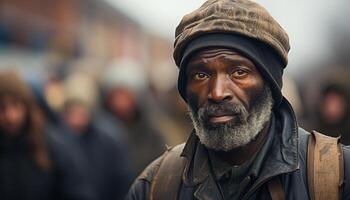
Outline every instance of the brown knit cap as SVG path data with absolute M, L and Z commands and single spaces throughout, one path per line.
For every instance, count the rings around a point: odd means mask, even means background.
M 185 15 L 176 29 L 174 47 L 174 51 L 173 55 L 177 66 L 180 66 L 181 58 L 186 45 L 193 39 L 201 35 L 212 33 L 233 33 L 242 35 L 259 40 L 273 47 L 281 57 L 286 67 L 288 60 L 288 52 L 290 48 L 288 35 L 284 30 L 263 7 L 252 1 L 248 0 L 207 0 L 201 7 L 189 14 Z
M 31 103 L 34 99 L 33 95 L 30 88 L 27 84 L 18 74 L 18 73 L 13 70 L 9 70 L 7 71 L 0 71 L 0 96 L 11 94 L 9 95 L 14 95 L 19 98 L 27 104 L 27 103 Z

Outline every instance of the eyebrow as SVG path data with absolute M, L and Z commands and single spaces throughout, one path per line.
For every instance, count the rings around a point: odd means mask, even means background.
M 203 69 L 206 64 L 204 64 L 201 62 L 196 62 L 194 63 L 189 64 L 191 63 L 189 63 L 186 68 L 186 71 L 187 73 L 192 71 L 194 70 Z M 190 66 L 192 67 L 189 67 Z

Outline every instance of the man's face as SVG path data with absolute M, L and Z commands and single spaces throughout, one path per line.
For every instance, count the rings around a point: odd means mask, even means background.
M 90 115 L 88 111 L 83 105 L 77 104 L 72 104 L 66 108 L 64 115 L 64 119 L 66 123 L 75 133 L 82 134 L 88 128 L 90 120 Z
M 117 88 L 111 91 L 110 91 L 107 99 L 107 103 L 110 110 L 113 114 L 117 116 L 120 120 L 125 121 L 130 121 L 134 119 L 136 108 L 136 104 L 135 95 L 129 89 L 125 88 Z
M 229 151 L 234 148 L 248 144 L 264 127 L 266 123 L 270 118 L 273 102 L 270 89 L 264 82 L 262 77 L 252 61 L 238 53 L 232 50 L 223 48 L 215 48 L 202 51 L 194 55 L 187 65 L 187 82 L 186 91 L 191 117 L 198 136 L 203 144 L 210 148 L 217 150 Z
M 10 136 L 15 136 L 19 134 L 20 132 L 24 127 L 26 121 L 27 111 L 25 104 L 19 99 L 17 97 L 10 95 L 5 95 L 0 98 L 0 129 L 6 134 Z
M 335 124 L 340 122 L 346 117 L 347 107 L 346 97 L 342 94 L 338 92 L 334 91 L 329 91 L 331 92 L 326 93 L 323 98 L 321 102 L 321 108 L 320 106 L 321 112 L 321 116 L 327 123 L 331 124 Z

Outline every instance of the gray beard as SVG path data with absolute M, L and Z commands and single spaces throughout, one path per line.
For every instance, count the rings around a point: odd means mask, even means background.
M 251 106 L 250 112 L 247 111 L 245 107 L 241 104 L 236 104 L 234 110 L 239 114 L 238 118 L 240 119 L 238 123 L 233 124 L 227 123 L 217 126 L 214 128 L 206 127 L 204 120 L 205 108 L 199 108 L 197 114 L 193 110 L 189 105 L 189 114 L 195 129 L 195 133 L 199 138 L 201 143 L 210 149 L 218 151 L 229 151 L 235 148 L 247 145 L 249 143 L 256 138 L 257 135 L 261 132 L 265 125 L 270 119 L 272 111 L 274 101 L 273 100 L 271 91 L 269 87 L 265 85 L 263 92 L 258 96 L 255 104 Z

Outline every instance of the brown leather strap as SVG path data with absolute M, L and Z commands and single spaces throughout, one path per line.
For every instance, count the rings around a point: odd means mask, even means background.
M 184 145 L 178 145 L 173 148 L 169 149 L 165 154 L 161 164 L 153 180 L 151 185 L 150 200 L 177 200 L 179 191 L 182 184 L 182 176 L 185 164 L 184 158 L 180 156 L 183 149 Z
M 338 142 L 339 138 L 335 138 L 324 135 L 315 131 L 313 131 L 309 138 L 308 145 L 308 156 L 307 160 L 308 176 L 309 192 L 311 200 L 337 200 L 341 198 L 343 178 L 343 159 L 341 146 Z
M 315 199 L 314 194 L 314 155 L 315 143 L 315 139 L 312 133 L 309 137 L 308 142 L 307 160 L 307 171 L 308 183 L 310 199 L 313 200 Z
M 339 195 L 340 193 L 339 198 L 340 199 L 342 199 L 344 180 L 344 162 L 342 146 L 338 143 L 338 149 L 340 154 L 339 159 Z
M 274 177 L 273 179 L 268 182 L 268 187 L 270 194 L 272 200 L 284 200 L 284 193 L 282 185 L 280 180 L 279 177 Z

